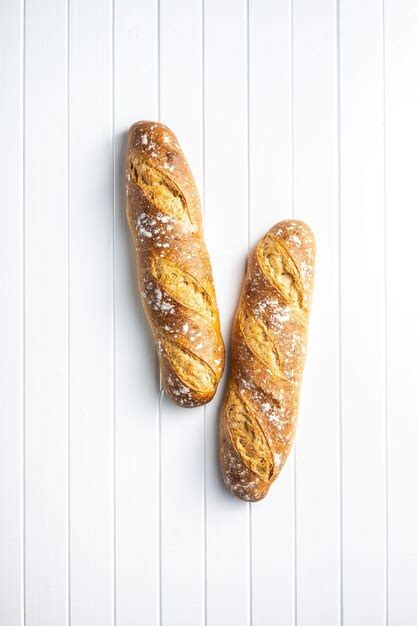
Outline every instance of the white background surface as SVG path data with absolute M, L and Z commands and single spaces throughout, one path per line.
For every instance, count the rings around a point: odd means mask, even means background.
M 411 0 L 228 0 L 2 0 L 0 28 L 1 211 L 0 216 L 0 625 L 7 626 L 415 626 L 417 622 L 417 412 L 415 403 L 417 334 L 416 249 L 417 205 L 417 3 Z M 137 119 L 159 119 L 175 130 L 197 179 L 205 209 L 205 233 L 212 260 L 226 342 L 249 247 L 275 222 L 293 215 L 308 222 L 316 233 L 318 249 L 316 286 L 296 448 L 266 500 L 251 506 L 229 496 L 220 482 L 216 451 L 216 422 L 223 389 L 208 407 L 185 411 L 160 396 L 154 349 L 135 294 L 134 266 L 123 210 L 122 156 L 128 126 Z

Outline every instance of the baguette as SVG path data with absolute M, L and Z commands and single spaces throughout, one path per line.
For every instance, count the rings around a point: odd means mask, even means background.
M 220 418 L 220 460 L 224 482 L 231 493 L 246 501 L 258 501 L 264 497 L 286 461 L 294 439 L 298 410 L 300 388 L 305 357 L 309 314 L 313 286 L 315 250 L 314 236 L 308 226 L 301 221 L 289 220 L 276 224 L 257 245 L 250 255 L 245 279 L 234 323 L 232 337 L 231 370 Z
M 182 407 L 194 407 L 210 401 L 214 395 L 224 368 L 224 351 L 210 261 L 203 237 L 199 195 L 191 172 L 174 134 L 163 124 L 151 122 L 138 122 L 129 129 L 125 164 L 126 186 L 126 212 L 136 256 L 137 280 L 143 304 L 156 344 L 164 389 L 170 398 Z

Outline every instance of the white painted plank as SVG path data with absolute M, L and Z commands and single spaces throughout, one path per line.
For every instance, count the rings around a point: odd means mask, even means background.
M 340 609 L 340 547 L 339 405 L 338 260 L 338 225 L 337 110 L 336 3 L 332 0 L 320 0 L 312 4 L 306 0 L 295 0 L 293 7 L 293 116 L 294 142 L 294 216 L 308 223 L 316 234 L 317 244 L 316 282 L 310 326 L 309 345 L 302 391 L 296 449 L 296 519 L 297 523 L 296 550 L 296 616 L 298 625 L 338 624 Z
M 205 229 L 208 246 L 212 252 L 212 260 L 223 333 L 228 348 L 231 323 L 237 303 L 246 262 L 248 242 L 248 204 L 247 183 L 248 179 L 247 44 L 247 19 L 245 3 L 235 0 L 225 3 L 220 0 L 205 2 L 204 13 L 205 122 Z M 206 410 L 206 473 L 207 557 L 206 567 L 207 613 L 207 626 L 218 626 L 231 623 L 244 626 L 250 623 L 250 564 L 249 505 L 230 495 L 222 483 L 218 462 L 218 416 L 223 394 L 227 373 L 215 398 Z
M 417 93 L 415 75 L 417 52 L 417 4 L 411 0 L 385 0 L 385 67 L 386 89 L 386 201 L 387 223 L 387 342 L 388 364 L 387 372 L 388 444 L 388 621 L 390 625 L 412 626 L 417 623 L 417 511 L 415 477 L 417 473 L 417 412 L 414 394 L 417 377 L 416 353 L 417 349 L 417 297 L 415 287 L 415 269 L 417 182 L 415 171 L 417 156 Z
M 340 9 L 340 143 L 341 179 L 341 399 L 343 444 L 342 448 L 343 530 L 343 590 L 344 626 L 366 623 L 378 625 L 385 623 L 385 319 L 384 311 L 385 291 L 384 243 L 383 86 L 382 7 L 380 0 L 374 0 L 364 3 L 354 0 L 348 4 L 342 3 Z
M 70 288 L 69 292 L 70 330 L 70 466 L 71 626 L 99 625 L 107 626 L 113 623 L 113 509 L 113 337 L 112 318 L 113 289 L 112 285 L 113 193 L 112 92 L 112 10 L 109 1 L 82 2 L 70 0 L 69 58 L 70 172 L 69 186 L 70 202 L 69 228 Z
M 68 308 L 67 187 L 67 7 L 64 1 L 28 0 L 25 7 L 25 146 L 24 174 L 25 220 L 25 622 L 27 626 L 67 624 L 68 612 L 68 543 L 67 528 L 68 474 Z
M 66 625 L 89 626 L 121 626 L 190 624 L 211 626 L 334 625 L 340 623 L 343 603 L 344 626 L 385 623 L 412 626 L 417 622 L 417 509 L 414 495 L 416 418 L 411 392 L 417 373 L 412 357 L 417 348 L 413 245 L 417 191 L 414 173 L 417 139 L 415 69 L 417 54 L 417 11 L 413 0 L 340 2 L 341 334 L 339 338 L 338 108 L 337 0 L 232 1 L 115 0 L 114 98 L 115 164 L 112 139 L 112 1 L 3 1 L 0 10 L 1 201 L 0 300 L 2 305 L 0 383 L 0 623 L 21 626 L 26 602 L 26 626 Z M 294 162 L 294 215 L 309 222 L 318 236 L 317 278 L 296 450 L 268 497 L 250 508 L 228 494 L 221 483 L 217 458 L 217 420 L 224 385 L 206 410 L 183 411 L 163 399 L 160 440 L 157 382 L 153 344 L 137 299 L 130 238 L 124 218 L 123 155 L 126 130 L 134 120 L 158 118 L 159 66 L 161 117 L 177 133 L 206 201 L 206 236 L 213 263 L 224 335 L 227 343 L 248 249 L 275 222 L 292 214 L 292 156 Z M 67 10 L 70 14 L 70 156 L 69 269 L 67 216 Z M 384 254 L 384 28 L 385 34 L 386 260 Z M 341 351 L 343 441 L 339 439 L 339 339 Z M 25 115 L 18 105 L 23 93 L 23 15 L 25 11 Z M 115 198 L 114 355 L 113 350 L 113 193 Z M 385 379 L 385 260 L 387 268 L 387 387 Z M 70 512 L 71 588 L 68 579 L 68 517 Z M 161 475 L 161 552 L 159 542 L 159 471 Z M 293 117 L 291 110 L 291 56 L 293 52 Z M 23 460 L 23 409 L 26 413 L 25 456 Z M 113 501 L 113 453 L 116 464 L 116 493 Z M 68 427 L 71 437 L 70 478 L 68 474 Z M 388 517 L 385 510 L 386 476 L 388 480 Z M 70 383 L 70 425 L 68 421 L 68 374 Z M 23 538 L 23 503 L 27 509 Z M 72 496 L 68 512 L 68 478 Z M 388 436 L 385 441 L 386 400 Z
M 291 2 L 277 3 L 273 0 L 266 0 L 262 2 L 251 1 L 249 11 L 249 99 L 250 131 L 250 246 L 254 245 L 274 223 L 292 216 L 292 148 L 291 125 L 292 112 L 291 39 Z M 293 557 L 294 525 L 293 455 L 291 455 L 279 478 L 264 500 L 252 505 L 252 626 L 275 626 L 279 624 L 292 625 L 294 595 L 294 561 Z
M 168 398 L 164 397 L 161 402 L 161 621 L 165 626 L 204 625 L 205 606 L 204 517 L 204 407 L 188 410 L 178 407 Z M 202 126 L 202 4 L 193 0 L 160 0 L 160 119 L 175 132 L 191 168 L 201 193 L 202 187 L 203 139 Z
M 23 616 L 23 454 L 23 306 L 22 288 L 23 268 L 23 195 L 22 191 L 23 173 L 22 115 L 23 43 L 23 13 L 21 4 L 7 0 L 0 5 L 0 98 L 0 136 L 7 149 L 0 152 L 0 193 L 3 209 L 0 214 L 0 300 L 2 308 L 2 321 L 0 327 L 0 344 L 2 348 L 0 363 L 0 500 L 1 504 L 0 529 L 0 622 L 12 626 L 20 626 Z
M 115 83 L 114 87 L 115 127 L 115 392 L 116 535 L 116 623 L 126 626 L 141 624 L 156 626 L 159 622 L 159 424 L 158 414 L 159 394 L 159 378 L 156 371 L 154 346 L 141 305 L 137 297 L 136 272 L 129 231 L 125 217 L 124 172 L 124 154 L 127 131 L 131 124 L 140 119 L 158 119 L 158 16 L 157 1 L 139 3 L 135 1 L 115 0 Z

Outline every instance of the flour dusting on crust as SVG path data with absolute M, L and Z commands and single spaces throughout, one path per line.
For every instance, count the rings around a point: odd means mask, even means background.
M 308 322 L 313 284 L 315 248 L 314 238 L 308 226 L 296 220 L 289 220 L 275 225 L 258 245 L 267 240 L 268 259 L 261 258 L 267 265 L 267 273 L 263 270 L 256 249 L 251 254 L 233 331 L 231 369 L 228 390 L 235 386 L 251 417 L 262 431 L 273 454 L 274 470 L 270 479 L 266 480 L 254 473 L 239 453 L 231 438 L 226 410 L 228 391 L 222 408 L 220 424 L 220 456 L 224 481 L 229 490 L 240 498 L 247 501 L 257 501 L 265 495 L 285 463 L 293 442 L 297 420 L 300 389 L 306 349 Z M 238 322 L 242 310 L 248 311 L 254 327 L 249 343 Z M 263 351 L 272 349 L 273 344 L 280 368 L 268 367 Z M 259 437 L 253 430 L 253 456 L 264 454 L 262 447 L 258 447 Z M 248 420 L 245 441 L 250 440 L 252 428 Z

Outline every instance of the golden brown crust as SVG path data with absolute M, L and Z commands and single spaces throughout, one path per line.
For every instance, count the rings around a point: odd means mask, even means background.
M 247 271 L 234 323 L 232 338 L 231 370 L 220 418 L 220 460 L 224 482 L 232 493 L 245 501 L 257 501 L 264 497 L 286 461 L 294 438 L 297 419 L 300 387 L 304 365 L 310 307 L 314 275 L 315 247 L 314 236 L 307 225 L 297 220 L 286 220 L 275 225 L 256 246 L 249 257 Z
M 191 172 L 174 134 L 164 125 L 154 122 L 137 122 L 129 130 L 125 164 L 126 184 L 126 213 L 135 249 L 138 285 L 147 317 L 155 339 L 165 392 L 181 407 L 194 407 L 210 401 L 214 395 L 224 367 L 224 347 L 221 335 L 210 261 L 203 237 L 199 195 Z

